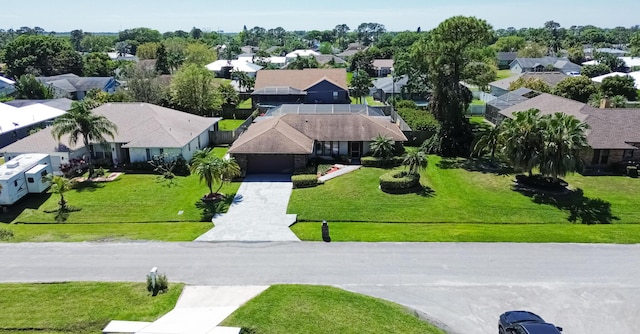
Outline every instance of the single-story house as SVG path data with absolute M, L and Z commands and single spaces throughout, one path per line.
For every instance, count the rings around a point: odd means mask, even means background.
M 622 70 L 627 71 L 640 67 L 640 57 L 617 57 L 625 62 L 625 69 Z M 583 66 L 590 65 L 595 65 L 599 64 L 599 60 L 592 60 L 581 63 Z
M 597 83 L 602 83 L 603 80 L 608 77 L 619 76 L 628 76 L 634 79 L 635 81 L 635 87 L 636 89 L 640 89 L 640 71 L 634 71 L 636 72 L 625 73 L 619 72 L 615 72 L 609 73 L 591 78 L 591 80 Z
M 252 99 L 254 105 L 279 105 L 285 103 L 312 103 L 331 104 L 350 103 L 348 88 L 346 80 L 346 70 L 342 68 L 335 69 L 330 69 L 277 70 L 261 70 L 257 72 Z
M 510 84 L 522 77 L 527 78 L 537 78 L 541 80 L 547 84 L 550 88 L 554 88 L 559 82 L 569 77 L 568 75 L 562 72 L 525 72 L 502 79 L 489 83 L 490 91 L 491 95 L 498 97 L 509 92 Z
M 615 109 L 603 109 L 595 108 L 583 103 L 557 96 L 543 93 L 500 111 L 501 118 L 497 120 L 497 124 L 507 117 L 511 118 L 514 112 L 523 111 L 534 108 L 539 110 L 543 114 L 551 114 L 557 112 L 562 112 L 573 116 L 589 125 L 587 132 L 587 141 L 590 148 L 581 153 L 582 158 L 588 168 L 602 169 L 607 168 L 616 163 L 628 161 L 640 161 L 640 110 L 623 108 Z
M 339 57 L 344 58 L 348 58 L 354 55 L 359 52 L 366 50 L 368 47 L 360 43 L 354 42 L 356 43 L 350 43 L 346 49 L 340 53 L 336 54 Z
M 589 58 L 593 58 L 595 54 L 600 53 L 604 53 L 613 55 L 617 57 L 623 56 L 629 52 L 620 49 L 612 48 L 598 48 L 596 49 L 589 47 L 583 49 L 583 50 L 585 57 Z
M 293 113 L 270 117 L 260 117 L 234 142 L 229 151 L 230 155 L 236 159 L 244 173 L 252 174 L 273 173 L 291 173 L 295 170 L 306 166 L 311 157 L 328 158 L 346 156 L 352 159 L 358 159 L 368 152 L 370 144 L 378 135 L 388 137 L 397 142 L 403 142 L 408 140 L 396 123 L 392 123 L 390 117 L 378 116 L 367 116 L 361 113 L 345 113 L 323 114 Z
M 510 64 L 517 58 L 517 52 L 498 52 L 496 53 L 497 63 L 498 69 L 508 69 L 510 68 Z
M 244 72 L 250 77 L 255 77 L 257 71 L 263 68 L 262 66 L 249 62 L 245 59 L 238 59 L 234 60 L 217 60 L 209 64 L 205 65 L 208 70 L 214 72 L 217 77 L 229 78 L 231 77 L 231 73 L 235 71 L 240 72 Z
M 532 97 L 539 95 L 540 93 L 527 88 L 522 87 L 516 90 L 508 92 L 493 99 L 486 102 L 485 115 L 485 119 L 494 124 L 498 123 L 498 120 L 502 120 L 503 118 L 500 111 L 522 102 Z
M 344 59 L 343 59 L 334 55 L 321 55 L 323 54 L 319 55 L 314 56 L 314 57 L 320 66 L 333 65 L 341 65 L 346 67 L 347 63 Z
M 118 52 L 107 52 L 107 54 L 111 60 L 117 61 L 115 60 L 132 61 L 136 62 L 140 59 L 136 56 L 128 53 L 122 54 Z
M 565 73 L 580 73 L 581 69 L 580 65 L 572 63 L 566 58 L 551 57 L 536 58 L 517 58 L 511 62 L 510 67 L 511 72 L 517 74 L 527 72 L 542 72 L 549 71 L 552 67 L 554 71 L 559 71 Z
M 285 56 L 287 63 L 292 61 L 296 59 L 298 56 L 303 57 L 309 57 L 316 56 L 320 55 L 320 53 L 316 51 L 312 50 L 309 49 L 305 50 L 298 49 L 286 54 Z
M 114 93 L 118 84 L 114 77 L 80 77 L 74 74 L 64 74 L 50 77 L 36 77 L 40 82 L 53 88 L 55 98 L 69 98 L 75 100 L 82 100 L 88 92 L 94 89 L 97 89 L 111 94 Z
M 54 119 L 64 114 L 69 109 L 60 109 L 39 103 L 27 104 L 23 106 L 14 106 L 0 102 L 0 149 L 30 135 L 32 131 L 36 131 L 39 129 L 45 128 L 52 123 Z
M 84 147 L 81 140 L 75 145 L 70 145 L 68 136 L 63 136 L 60 141 L 54 139 L 51 132 L 52 127 L 45 128 L 32 135 L 0 149 L 0 153 L 10 157 L 26 153 L 43 153 L 51 155 L 53 168 L 57 171 L 62 163 L 67 163 L 70 159 L 79 158 L 91 153 L 95 159 L 110 159 L 114 165 L 148 161 L 154 156 L 164 154 L 174 157 L 180 155 L 189 161 L 195 151 L 208 146 L 210 141 L 210 131 L 217 130 L 217 122 L 221 119 L 203 117 L 147 103 L 107 103 L 93 110 L 96 114 L 103 115 L 118 127 L 115 138 L 106 137 L 108 144 L 105 148 L 98 143 L 91 143 L 89 148 Z
M 394 60 L 392 59 L 374 59 L 372 63 L 373 70 L 375 71 L 377 77 L 385 77 L 389 75 L 393 72 Z
M 395 81 L 393 77 L 388 77 L 376 78 L 373 82 L 372 94 L 374 99 L 379 101 L 386 102 L 390 97 L 395 96 L 400 96 L 403 98 L 409 98 L 405 91 L 405 87 L 408 82 L 408 76 L 404 75 L 397 78 Z
M 2 76 L 0 76 L 0 96 L 7 96 L 15 92 L 15 81 L 9 79 Z

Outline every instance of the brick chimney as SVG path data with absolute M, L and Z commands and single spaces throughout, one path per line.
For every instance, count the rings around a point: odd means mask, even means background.
M 611 108 L 611 99 L 608 97 L 604 97 L 606 98 L 601 99 L 599 108 L 602 109 Z

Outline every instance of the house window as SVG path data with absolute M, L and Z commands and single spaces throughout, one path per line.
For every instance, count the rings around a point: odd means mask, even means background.
M 627 160 L 631 160 L 633 159 L 634 151 L 633 149 L 625 149 L 623 153 L 623 159 Z
M 151 159 L 151 152 L 149 148 L 147 148 L 146 151 L 146 157 L 149 162 Z
M 17 180 L 14 180 L 14 186 L 17 187 L 18 185 L 18 184 Z
M 34 178 L 32 177 L 28 177 L 27 180 L 28 183 L 34 183 Z
M 333 100 L 336 101 L 338 100 L 338 93 L 339 92 L 335 91 L 333 93 Z
M 335 141 L 320 141 L 316 142 L 316 155 L 319 156 L 334 156 L 339 155 L 339 142 Z
M 608 163 L 609 154 L 609 150 L 607 149 L 596 149 L 593 151 L 593 155 L 592 164 L 595 165 L 603 165 Z

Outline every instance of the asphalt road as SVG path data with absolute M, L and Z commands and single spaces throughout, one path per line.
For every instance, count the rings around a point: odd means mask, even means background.
M 383 298 L 411 307 L 452 333 L 497 333 L 497 316 L 506 310 L 528 309 L 565 328 L 564 334 L 634 333 L 640 326 L 640 245 L 524 244 L 495 243 L 489 244 L 465 243 L 172 243 L 126 243 L 44 243 L 0 244 L 0 282 L 99 281 L 143 281 L 149 269 L 155 265 L 173 281 L 209 285 L 250 285 L 292 283 L 333 285 L 349 290 Z

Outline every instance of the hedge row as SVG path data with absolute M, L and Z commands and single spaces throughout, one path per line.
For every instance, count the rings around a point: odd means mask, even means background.
M 420 174 L 410 174 L 405 171 L 391 171 L 380 176 L 379 181 L 381 190 L 385 192 L 397 192 L 413 188 L 419 185 L 420 178 Z
M 384 159 L 379 157 L 366 156 L 361 158 L 361 165 L 365 167 L 387 168 L 400 166 L 402 164 L 403 158 L 398 156 L 393 157 L 388 159 Z
M 302 174 L 298 175 L 294 175 L 291 177 L 294 189 L 295 188 L 301 188 L 314 187 L 318 185 L 317 175 L 313 174 Z

